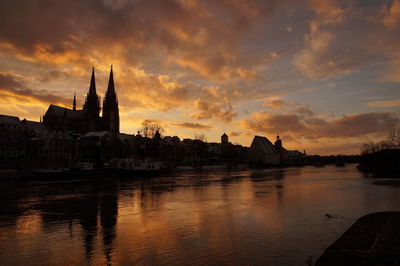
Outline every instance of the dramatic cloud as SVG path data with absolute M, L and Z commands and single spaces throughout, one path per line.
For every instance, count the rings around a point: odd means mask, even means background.
M 304 36 L 305 47 L 299 53 L 295 55 L 293 62 L 298 69 L 307 76 L 312 79 L 324 79 L 348 74 L 354 71 L 368 59 L 364 51 L 360 51 L 360 47 L 352 42 L 348 42 L 345 47 L 339 44 L 342 36 L 337 36 L 333 26 L 344 23 L 346 18 L 346 14 L 350 12 L 351 8 L 347 1 L 321 0 L 323 1 L 310 0 L 309 3 L 316 16 L 310 23 L 310 33 Z
M 393 0 L 393 1 L 389 8 L 385 8 L 383 22 L 385 26 L 392 30 L 399 26 L 400 24 L 400 1 L 398 0 Z
M 5 74 L 1 74 L 0 72 L 0 88 L 5 89 L 11 90 L 14 89 L 18 89 L 22 87 L 21 83 L 16 80 L 16 79 L 11 76 L 13 75 Z
M 350 11 L 347 7 L 347 11 L 346 9 L 340 5 L 340 1 L 332 0 L 308 0 L 309 4 L 317 16 L 310 22 L 310 28 L 311 34 L 315 34 L 318 32 L 319 28 L 328 25 L 333 25 L 341 23 L 344 21 L 346 12 Z M 344 3 L 346 2 L 341 2 Z
M 311 79 L 324 79 L 351 73 L 365 60 L 366 60 L 357 47 L 346 46 L 346 47 L 338 46 L 337 41 L 334 33 L 327 31 L 320 31 L 320 32 L 306 36 L 305 39 L 306 47 L 295 56 L 293 63 L 303 73 Z
M 360 137 L 367 134 L 386 133 L 389 129 L 394 127 L 400 123 L 400 117 L 398 113 L 394 112 L 383 112 L 356 114 L 347 115 L 329 120 L 318 117 L 314 114 L 303 115 L 295 114 L 273 114 L 264 110 L 253 113 L 251 119 L 245 119 L 241 121 L 243 128 L 255 132 L 260 132 L 266 134 L 278 134 L 283 133 L 289 136 L 308 139 L 325 138 Z
M 189 116 L 195 119 L 207 119 L 214 118 L 221 121 L 226 122 L 230 122 L 237 115 L 230 104 L 231 103 L 227 103 L 225 107 L 219 104 L 211 104 L 200 100 L 196 100 L 195 102 L 195 106 L 198 111 L 198 112 L 192 114 Z
M 287 106 L 290 106 L 294 104 L 292 103 L 285 102 L 281 100 L 275 100 L 267 102 L 263 105 L 273 109 L 281 109 Z
M 183 66 L 188 67 L 202 75 L 226 78 L 237 74 L 240 68 L 237 64 L 237 43 L 240 37 L 248 33 L 254 26 L 271 17 L 275 8 L 275 1 L 250 0 L 218 1 L 190 1 L 168 0 L 145 1 L 141 0 L 131 1 L 91 1 L 66 0 L 45 2 L 36 0 L 23 0 L 17 2 L 11 1 L 3 2 L 0 14 L 0 43 L 6 43 L 18 49 L 25 56 L 32 56 L 34 60 L 61 63 L 88 64 L 96 62 L 99 54 L 118 55 L 121 59 L 138 64 L 136 57 L 150 53 L 156 55 L 162 54 L 171 61 Z M 127 49 L 121 47 L 122 42 Z
M 174 123 L 171 125 L 183 128 L 194 129 L 198 129 L 209 130 L 213 128 L 213 127 L 208 125 L 197 123 L 186 122 L 183 122 L 179 123 Z
M 264 110 L 254 113 L 250 119 L 246 119 L 241 122 L 244 128 L 252 131 L 273 134 L 285 133 L 290 132 L 296 134 L 300 134 L 306 130 L 305 125 L 301 122 L 299 117 L 294 114 L 276 114 L 270 115 L 267 111 Z
M 132 108 L 139 107 L 153 108 L 159 110 L 167 110 L 181 106 L 186 104 L 186 101 L 192 97 L 189 93 L 192 87 L 197 87 L 192 84 L 181 84 L 175 81 L 171 81 L 169 77 L 165 75 L 152 74 L 136 68 L 129 68 L 124 71 L 116 72 L 116 77 L 120 85 L 119 87 L 120 91 L 125 97 L 121 99 L 121 104 L 129 106 Z
M 294 61 L 295 66 L 299 68 L 304 74 L 313 79 L 322 79 L 333 76 L 348 73 L 354 70 L 354 68 L 350 66 L 348 67 L 338 67 L 338 65 L 333 59 L 334 55 L 331 53 L 330 46 L 335 37 L 333 33 L 329 32 L 319 32 L 318 34 L 308 35 L 306 36 L 305 41 L 307 47 L 302 50 L 299 54 L 295 56 Z
M 293 145 L 302 143 L 300 138 L 322 151 L 327 139 L 335 146 L 347 151 L 346 142 L 354 148 L 357 143 L 357 134 L 364 136 L 382 131 L 384 127 L 392 125 L 399 118 L 395 114 L 398 107 L 398 85 L 400 81 L 400 0 L 369 1 L 335 0 L 280 1 L 250 0 L 62 0 L 52 1 L 32 0 L 0 1 L 0 112 L 9 114 L 39 118 L 51 103 L 70 107 L 73 93 L 77 94 L 78 106 L 82 106 L 87 90 L 92 66 L 96 68 L 97 91 L 101 97 L 106 89 L 110 65 L 113 66 L 121 116 L 121 130 L 130 132 L 139 127 L 143 119 L 154 118 L 172 125 L 168 130 L 177 135 L 193 136 L 188 130 L 206 130 L 208 140 L 218 141 L 222 131 L 230 132 L 236 141 L 247 145 L 255 132 L 270 134 L 282 133 Z M 370 107 L 385 107 L 385 113 L 367 113 Z M 340 118 L 330 114 L 339 112 L 346 114 Z M 365 103 L 359 100 L 380 96 Z M 238 133 L 240 126 L 246 129 Z
M 229 132 L 228 135 L 230 137 L 236 137 L 241 135 L 243 133 L 239 132 L 237 132 L 231 131 L 233 132 Z
M 387 100 L 385 101 L 376 101 L 368 102 L 366 105 L 370 107 L 386 107 L 384 108 L 391 107 L 395 107 L 400 106 L 400 100 Z
M 17 77 L 8 74 L 4 74 L 0 73 L 0 93 L 3 97 L 24 99 L 26 100 L 33 99 L 45 103 L 53 103 L 60 104 L 58 103 L 66 104 L 70 100 L 54 95 L 53 95 L 44 90 L 33 90 L 25 87 L 24 82 Z

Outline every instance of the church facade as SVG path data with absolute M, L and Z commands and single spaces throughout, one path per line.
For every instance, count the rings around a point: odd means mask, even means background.
M 100 116 L 101 107 L 100 104 L 100 98 L 96 91 L 95 73 L 93 67 L 89 90 L 85 99 L 85 102 L 81 110 L 77 110 L 76 105 L 76 97 L 74 94 L 72 109 L 51 104 L 43 117 L 43 122 L 47 129 L 57 131 L 72 132 L 81 133 L 99 131 L 107 131 L 117 133 L 119 133 L 119 113 L 118 100 L 115 89 L 112 65 L 111 68 L 107 91 L 104 98 L 102 116 Z

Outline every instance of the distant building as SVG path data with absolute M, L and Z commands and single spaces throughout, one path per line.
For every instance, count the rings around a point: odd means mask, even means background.
M 285 162 L 288 158 L 288 154 L 287 150 L 283 147 L 282 140 L 278 134 L 277 137 L 277 138 L 274 144 L 275 149 L 276 151 L 279 155 L 280 159 L 280 163 L 281 163 Z
M 221 143 L 224 144 L 229 144 L 229 139 L 227 134 L 225 132 L 221 137 Z
M 26 151 L 26 138 L 28 137 L 23 128 L 19 118 L 14 116 L 0 115 L 0 159 L 8 159 L 21 158 L 25 157 Z
M 302 159 L 306 157 L 306 154 L 301 152 L 297 150 L 290 150 L 286 151 L 288 152 L 288 159 L 291 160 L 298 160 Z
M 55 131 L 66 131 L 79 132 L 84 131 L 84 110 L 73 110 L 55 105 L 51 104 L 45 114 L 43 118 L 43 123 L 47 129 Z
M 255 136 L 251 144 L 249 151 L 249 158 L 251 162 L 255 163 L 268 164 L 275 165 L 279 164 L 280 160 L 280 158 L 279 154 L 273 144 L 265 137 L 259 136 Z
M 95 73 L 93 67 L 89 89 L 82 110 L 76 110 L 76 97 L 74 93 L 73 108 L 71 109 L 51 104 L 43 117 L 43 122 L 47 129 L 57 131 L 67 131 L 83 133 L 85 132 L 104 131 L 119 133 L 119 114 L 118 101 L 114 86 L 113 71 L 111 66 L 108 86 L 103 103 L 103 116 L 100 118 L 100 98 L 97 94 L 96 90 Z
M 20 159 L 32 157 L 36 157 L 38 154 L 36 147 L 39 138 L 47 133 L 47 131 L 43 124 L 39 122 L 30 121 L 25 119 L 21 120 L 17 117 L 4 115 L 0 115 L 0 160 L 15 159 Z

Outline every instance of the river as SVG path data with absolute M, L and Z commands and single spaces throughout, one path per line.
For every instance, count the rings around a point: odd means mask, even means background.
M 376 180 L 363 177 L 352 164 L 342 168 L 333 166 L 229 171 L 181 172 L 166 174 L 161 177 L 134 179 L 91 179 L 44 181 L 2 181 L 0 188 L 0 265 L 105 265 L 269 265 L 305 265 L 308 258 L 315 259 L 360 216 L 377 211 L 400 211 L 400 186 L 373 184 Z

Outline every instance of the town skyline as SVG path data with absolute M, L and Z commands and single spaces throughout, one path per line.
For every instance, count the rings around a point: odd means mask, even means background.
M 91 68 L 95 66 L 98 95 L 103 99 L 107 86 L 110 64 L 114 66 L 115 86 L 119 101 L 121 133 L 135 134 L 145 119 L 157 119 L 162 123 L 167 135 L 191 138 L 196 134 L 204 134 L 209 142 L 217 142 L 224 131 L 233 143 L 249 146 L 254 135 L 261 135 L 273 140 L 278 133 L 288 148 L 304 150 L 313 154 L 358 154 L 363 143 L 383 139 L 389 130 L 400 124 L 399 99 L 400 70 L 398 49 L 400 24 L 400 1 L 284 1 L 267 3 L 263 1 L 235 1 L 230 4 L 223 1 L 157 1 L 157 8 L 140 1 L 96 1 L 84 3 L 71 1 L 60 1 L 46 4 L 26 1 L 17 3 L 5 2 L 0 14 L 5 18 L 0 32 L 0 113 L 36 121 L 45 113 L 50 103 L 72 108 L 72 99 L 76 91 L 77 106 L 82 106 L 89 86 Z M 90 14 L 90 20 L 83 19 L 85 14 Z M 20 16 L 19 22 L 10 18 Z M 40 16 L 44 11 L 49 16 Z

